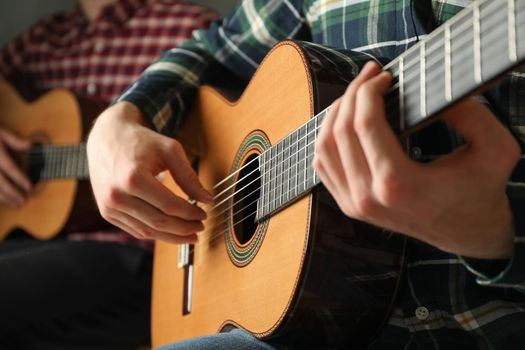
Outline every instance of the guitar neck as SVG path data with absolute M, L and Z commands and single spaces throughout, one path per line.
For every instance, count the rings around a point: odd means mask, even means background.
M 384 68 L 393 74 L 396 79 L 394 88 L 387 97 L 387 111 L 396 131 L 401 134 L 427 121 L 434 115 L 455 102 L 488 84 L 509 70 L 524 62 L 525 56 L 525 2 L 521 0 L 486 0 L 475 2 L 390 63 Z M 389 106 L 389 99 L 395 102 Z
M 26 153 L 22 155 L 20 163 L 22 167 L 29 176 L 33 182 L 47 180 L 73 178 L 78 179 L 87 179 L 89 175 L 86 152 L 86 147 L 85 142 L 77 145 L 57 145 L 39 144 L 34 146 Z
M 404 136 L 420 126 L 430 121 L 437 113 L 466 96 L 490 83 L 511 69 L 523 63 L 525 58 L 525 0 L 488 0 L 475 2 L 383 68 L 394 75 L 394 84 L 385 98 L 387 117 L 397 135 Z M 329 109 L 325 109 L 296 130 L 261 154 L 259 158 L 259 167 L 261 186 L 260 198 L 257 204 L 257 221 L 264 219 L 302 196 L 319 183 L 320 179 L 311 165 L 315 151 L 315 144 L 320 126 Z

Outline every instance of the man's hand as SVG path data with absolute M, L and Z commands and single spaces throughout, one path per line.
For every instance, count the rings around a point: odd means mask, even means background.
M 0 202 L 14 208 L 22 206 L 28 193 L 32 187 L 30 180 L 22 170 L 17 166 L 9 153 L 10 149 L 14 151 L 24 151 L 30 148 L 31 144 L 29 141 L 20 138 L 6 130 L 0 128 Z
M 156 176 L 164 170 L 169 170 L 175 181 L 190 197 L 202 202 L 210 202 L 211 196 L 203 188 L 189 163 L 181 146 L 176 140 L 161 135 L 144 126 L 142 114 L 136 106 L 127 102 L 121 102 L 107 109 L 98 119 L 88 139 L 87 150 L 91 181 L 96 200 L 102 215 L 105 219 L 140 239 L 158 239 L 175 243 L 188 243 L 197 241 L 196 232 L 201 231 L 206 214 L 202 209 L 177 196 L 159 182 Z
M 509 258 L 512 253 L 514 231 L 511 212 L 505 191 L 508 178 L 519 157 L 519 146 L 509 132 L 496 118 L 487 107 L 473 99 L 467 99 L 444 112 L 441 117 L 466 140 L 466 145 L 455 151 L 432 162 L 424 164 L 413 161 L 405 153 L 385 118 L 383 97 L 391 86 L 392 79 L 390 74 L 382 71 L 376 63 L 369 63 L 350 85 L 344 95 L 334 103 L 322 127 L 316 146 L 316 156 L 313 163 L 323 182 L 346 215 L 391 230 L 403 233 L 431 244 L 447 252 L 480 258 Z

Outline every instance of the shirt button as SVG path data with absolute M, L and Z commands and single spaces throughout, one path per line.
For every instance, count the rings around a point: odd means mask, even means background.
M 427 308 L 422 306 L 416 308 L 415 313 L 416 318 L 420 320 L 426 320 L 429 316 L 429 312 Z
M 88 94 L 91 95 L 95 94 L 97 90 L 97 87 L 95 83 L 90 83 L 88 84 L 86 89 Z
M 102 42 L 97 42 L 94 47 L 94 51 L 97 53 L 99 53 L 103 51 L 104 47 L 104 43 Z

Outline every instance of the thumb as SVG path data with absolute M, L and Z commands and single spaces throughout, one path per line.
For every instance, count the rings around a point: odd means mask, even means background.
M 183 148 L 178 141 L 170 139 L 170 145 L 161 155 L 166 166 L 174 180 L 186 194 L 188 194 L 191 198 L 201 202 L 208 203 L 212 201 L 212 196 L 203 186 L 199 180 L 186 155 Z
M 477 101 L 472 98 L 468 98 L 444 112 L 441 117 L 455 130 L 464 138 L 468 147 L 463 148 L 461 153 L 473 156 L 472 160 L 476 160 L 485 163 L 491 163 L 494 170 L 500 169 L 506 172 L 510 171 L 515 165 L 519 158 L 520 152 L 519 146 L 510 132 L 498 119 L 486 105 Z
M 487 146 L 493 148 L 494 144 L 500 142 L 508 132 L 506 128 L 501 124 L 488 107 L 472 98 L 468 98 L 451 107 L 441 114 L 442 119 L 446 121 L 450 126 L 464 138 L 466 142 L 473 151 L 486 151 Z

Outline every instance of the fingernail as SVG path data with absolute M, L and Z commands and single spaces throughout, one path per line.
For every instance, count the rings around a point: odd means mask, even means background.
M 375 66 L 375 61 L 371 60 L 372 61 L 369 61 L 364 65 L 363 70 L 368 70 Z
M 198 232 L 203 231 L 205 227 L 203 223 L 201 223 L 203 222 L 199 223 L 198 228 L 196 231 Z
M 212 202 L 213 198 L 213 196 L 207 190 L 203 188 L 202 190 L 203 194 L 203 202 L 208 203 Z

